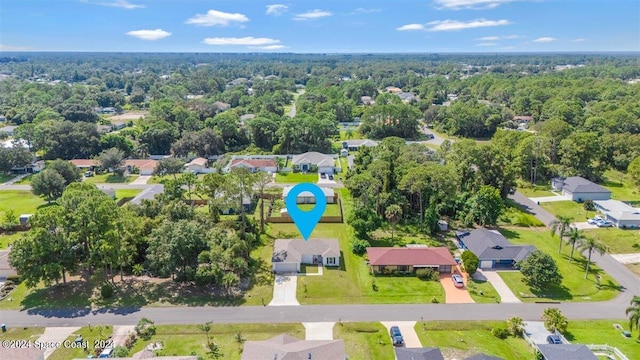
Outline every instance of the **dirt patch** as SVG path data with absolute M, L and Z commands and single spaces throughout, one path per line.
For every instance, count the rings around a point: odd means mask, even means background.
M 640 276 L 640 263 L 637 263 L 633 264 L 625 264 L 626 267 L 639 276 Z
M 441 348 L 441 351 L 445 359 L 455 359 L 460 360 L 473 355 L 478 352 L 476 352 L 468 350 L 464 350 L 452 348 Z
M 143 119 L 147 114 L 148 116 L 148 111 L 130 111 L 132 112 L 128 112 L 121 114 L 112 116 L 107 119 L 111 120 L 113 122 L 123 121 L 136 120 L 142 117 Z

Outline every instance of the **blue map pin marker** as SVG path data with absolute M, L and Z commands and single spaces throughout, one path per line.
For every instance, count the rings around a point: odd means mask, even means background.
M 326 208 L 326 199 L 324 193 L 321 188 L 314 184 L 308 183 L 301 183 L 291 188 L 286 197 L 286 205 L 287 211 L 305 240 L 309 240 L 308 239 L 324 213 Z M 309 211 L 302 211 L 298 206 L 297 199 L 300 194 L 306 197 L 313 195 L 315 198 L 315 207 Z

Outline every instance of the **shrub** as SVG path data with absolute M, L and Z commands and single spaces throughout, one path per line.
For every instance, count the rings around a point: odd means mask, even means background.
M 111 298 L 113 296 L 114 290 L 112 286 L 108 284 L 103 284 L 101 287 L 100 291 L 101 295 L 102 298 L 105 299 Z
M 431 304 L 432 303 L 436 304 L 439 303 L 439 301 L 434 295 L 431 300 Z
M 493 328 L 491 332 L 494 337 L 501 339 L 505 339 L 508 337 L 509 333 L 508 329 L 506 329 L 506 328 L 502 326 L 500 327 Z
M 116 348 L 115 346 L 113 353 L 113 357 L 120 358 L 124 358 L 128 357 L 129 353 L 129 349 L 123 346 L 117 346 Z
M 438 271 L 430 268 L 426 268 L 424 269 L 420 269 L 416 270 L 416 276 L 419 278 L 423 280 L 434 281 L 439 281 L 439 275 Z
M 136 335 L 133 333 L 132 333 L 125 339 L 125 343 L 124 344 L 126 348 L 131 349 L 135 343 L 136 341 Z
M 463 252 L 461 256 L 464 266 L 465 270 L 469 275 L 473 275 L 477 270 L 479 264 L 479 260 L 477 256 L 472 252 L 467 250 Z
M 366 248 L 370 246 L 370 244 L 367 240 L 359 239 L 354 239 L 351 244 L 351 249 L 354 254 L 358 255 L 362 255 L 366 253 Z
M 156 332 L 156 328 L 153 321 L 150 320 L 146 318 L 142 318 L 138 323 L 135 328 L 135 330 L 137 335 L 144 340 L 149 340 Z
M 132 268 L 132 271 L 133 275 L 137 276 L 141 276 L 142 275 L 144 271 L 144 266 L 143 268 L 142 264 L 134 264 Z

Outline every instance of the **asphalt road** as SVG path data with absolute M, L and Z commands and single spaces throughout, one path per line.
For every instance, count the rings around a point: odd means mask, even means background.
M 102 187 L 106 188 L 121 189 L 145 189 L 154 186 L 156 184 L 135 184 L 113 183 L 104 183 L 95 185 L 99 188 L 103 188 Z M 15 184 L 13 185 L 0 185 L 0 191 L 4 190 L 25 191 L 31 191 L 31 185 L 27 184 Z

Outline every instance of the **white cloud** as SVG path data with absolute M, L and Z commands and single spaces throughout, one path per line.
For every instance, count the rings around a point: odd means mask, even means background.
M 512 2 L 516 0 L 434 0 L 437 8 L 444 9 L 456 10 L 465 9 L 490 9 L 498 7 L 502 4 Z
M 295 15 L 296 16 L 292 19 L 295 20 L 303 20 L 316 19 L 318 18 L 331 16 L 334 15 L 330 12 L 317 9 L 304 13 Z
M 82 2 L 91 4 L 96 5 L 105 6 L 116 7 L 130 10 L 133 9 L 141 8 L 145 8 L 145 5 L 133 4 L 129 2 L 126 0 L 115 0 L 111 2 L 90 2 L 87 0 L 82 0 Z
M 377 8 L 357 8 L 350 14 L 354 15 L 357 14 L 361 14 L 378 13 L 382 11 L 381 9 Z
M 268 38 L 242 37 L 244 38 L 224 37 L 217 37 L 213 38 L 206 38 L 202 41 L 206 44 L 211 45 L 221 46 L 228 45 L 255 46 L 259 46 L 276 45 L 280 43 L 280 40 Z
M 272 15 L 277 16 L 281 15 L 286 12 L 287 12 L 288 8 L 288 6 L 281 4 L 273 4 L 271 5 L 266 5 L 266 15 Z
M 479 43 L 475 45 L 477 46 L 496 46 L 497 44 L 498 43 L 485 42 L 483 43 Z
M 573 39 L 572 42 L 583 42 L 587 40 L 583 38 L 575 38 L 577 39 Z
M 33 48 L 25 46 L 14 46 L 6 44 L 0 44 L 0 51 L 28 51 L 33 50 Z
M 127 32 L 126 35 L 132 36 L 142 40 L 150 41 L 154 41 L 162 39 L 167 37 L 171 35 L 171 33 L 160 29 L 156 29 L 154 30 L 136 30 Z
M 485 36 L 487 37 L 482 37 L 477 39 L 477 40 L 484 41 L 495 41 L 500 39 L 500 37 L 498 36 Z
M 517 39 L 522 37 L 519 35 L 507 35 L 509 36 L 505 36 L 504 39 Z
M 249 21 L 249 18 L 243 14 L 237 13 L 227 13 L 215 10 L 210 10 L 205 14 L 198 14 L 193 17 L 186 20 L 185 24 L 191 24 L 199 26 L 227 26 L 232 23 L 243 23 Z
M 250 49 L 269 50 L 277 50 L 282 49 L 287 47 L 283 45 L 267 45 L 265 46 L 249 46 Z
M 396 30 L 401 31 L 408 31 L 425 30 L 425 29 L 424 25 L 420 24 L 408 24 L 397 28 Z
M 558 39 L 551 37 L 540 37 L 540 38 L 533 40 L 533 42 L 538 43 L 547 43 L 552 42 Z
M 511 22 L 507 20 L 487 20 L 482 18 L 464 22 L 465 21 L 452 20 L 434 21 L 426 24 L 432 26 L 426 30 L 430 31 L 452 31 L 475 28 L 487 27 L 502 26 L 511 24 Z

